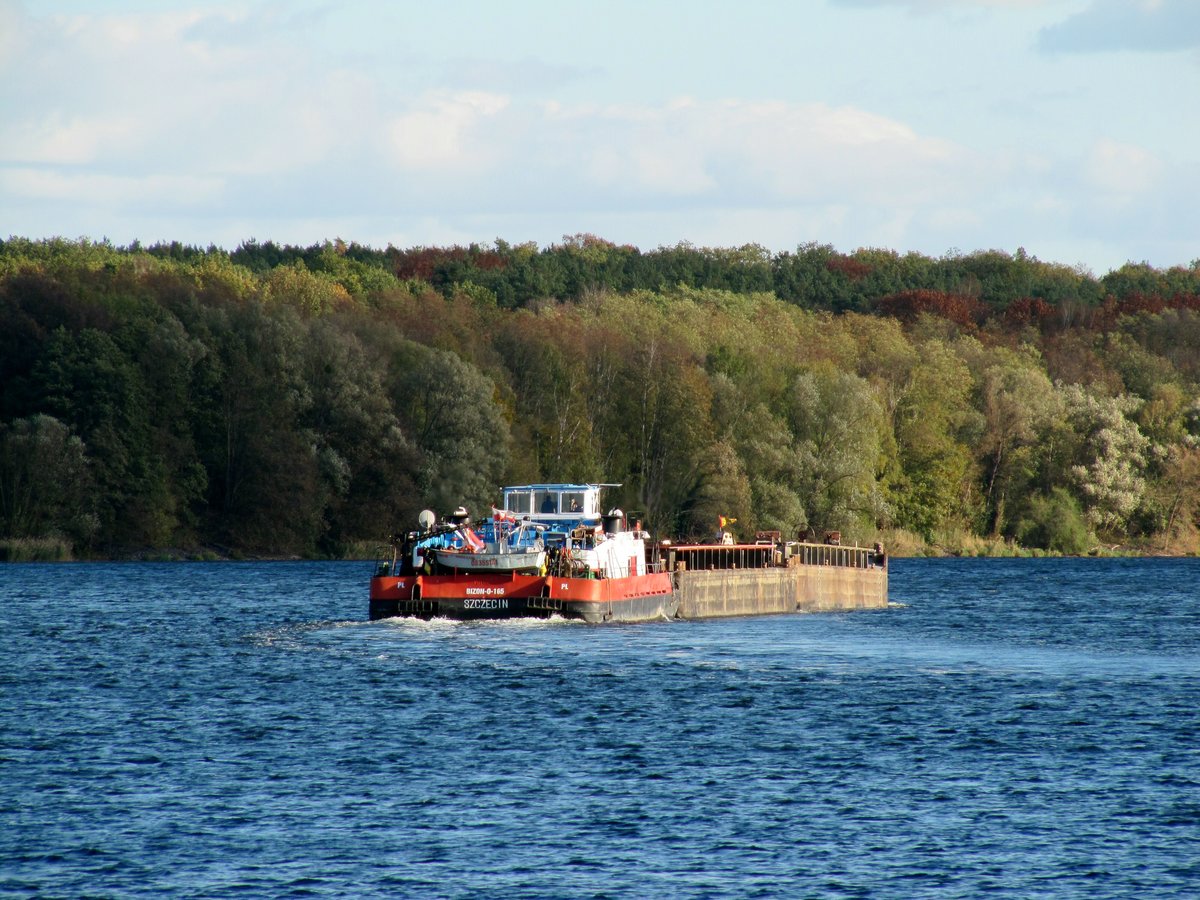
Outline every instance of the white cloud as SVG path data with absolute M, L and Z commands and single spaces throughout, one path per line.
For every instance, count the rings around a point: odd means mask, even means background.
M 130 118 L 75 118 L 65 121 L 55 115 L 41 121 L 24 121 L 0 133 L 0 160 L 22 163 L 83 164 L 94 162 L 99 158 L 118 154 L 130 150 L 137 130 L 137 121 Z
M 694 196 L 760 205 L 844 202 L 856 199 L 874 203 L 901 196 L 907 201 L 936 197 L 958 182 L 972 166 L 969 155 L 941 140 L 921 137 L 905 124 L 858 109 L 811 104 L 727 101 L 609 109 L 599 121 L 584 121 L 582 113 L 572 125 L 578 136 L 576 154 L 590 164 L 587 171 L 604 189 Z
M 499 117 L 510 105 L 508 97 L 480 92 L 464 92 L 450 95 L 437 94 L 424 100 L 417 108 L 396 118 L 390 127 L 393 162 L 403 169 L 452 171 L 466 169 L 477 171 L 487 167 L 495 157 L 491 142 L 480 139 L 480 132 L 487 127 L 487 120 Z
M 1097 142 L 1088 155 L 1084 170 L 1088 180 L 1094 188 L 1113 198 L 1134 198 L 1149 192 L 1157 187 L 1162 176 L 1164 166 L 1156 156 L 1139 147 L 1106 139 Z
M 504 207 L 671 202 L 682 200 L 760 205 L 843 202 L 850 197 L 920 204 L 968 176 L 973 163 L 959 147 L 916 133 L 908 124 L 850 106 L 774 101 L 696 101 L 685 97 L 659 104 L 612 104 L 524 99 L 489 91 L 403 91 L 403 69 L 397 85 L 385 85 L 371 69 L 356 70 L 330 59 L 313 57 L 289 39 L 313 17 L 284 18 L 270 8 L 242 14 L 179 12 L 132 16 L 92 16 L 29 20 L 41 30 L 37 40 L 20 52 L 19 65 L 41 68 L 28 91 L 0 87 L 0 95 L 14 111 L 0 141 L 0 164 L 89 167 L 97 173 L 280 180 L 303 174 L 311 203 L 341 193 L 348 182 L 377 185 L 348 195 L 377 194 L 371 201 Z M 231 196 L 273 202 L 265 185 L 256 184 Z
M 222 179 L 209 177 L 152 175 L 138 176 L 118 176 L 80 172 L 65 172 L 33 168 L 7 168 L 0 171 L 0 191 L 15 198 L 68 203 L 81 207 L 108 208 L 126 211 L 171 208 L 210 208 L 221 199 L 224 187 Z
M 599 68 L 568 65 L 554 65 L 535 59 L 527 57 L 518 61 L 481 58 L 466 58 L 453 60 L 445 66 L 441 78 L 443 84 L 459 90 L 469 90 L 487 84 L 492 90 L 507 94 L 525 94 L 538 95 L 545 92 L 547 88 L 572 84 L 599 74 Z
M 419 243 L 478 240 L 553 240 L 582 230 L 650 246 L 682 240 L 730 245 L 756 241 L 781 249 L 808 240 L 942 252 L 950 246 L 1025 246 L 1045 257 L 1038 238 L 1094 244 L 1099 209 L 1128 231 L 1145 223 L 1137 214 L 1160 214 L 1162 234 L 1196 235 L 1195 166 L 1184 112 L 1178 122 L 1162 113 L 1187 93 L 1178 58 L 1164 55 L 1133 73 L 1098 72 L 1086 59 L 1062 60 L 1031 53 L 1008 62 L 1049 21 L 1076 28 L 1076 48 L 1101 11 L 1134 23 L 1167 15 L 1184 32 L 1190 7 L 1179 0 L 1131 0 L 1122 7 L 1102 0 L 847 0 L 813 14 L 807 38 L 831 48 L 825 55 L 797 55 L 785 65 L 757 68 L 735 48 L 761 46 L 750 32 L 728 35 L 729 58 L 713 58 L 711 84 L 672 46 L 614 61 L 607 35 L 589 49 L 584 39 L 556 56 L 519 29 L 473 41 L 453 30 L 453 17 L 431 7 L 370 35 L 357 26 L 388 14 L 351 3 L 347 9 L 238 0 L 238 7 L 122 15 L 55 16 L 0 0 L 0 201 L 7 227 L 22 233 L 87 233 L 196 241 L 356 239 Z M 1003 20 L 1009 39 L 977 63 L 1004 69 L 993 79 L 967 70 L 967 58 L 931 53 L 953 38 L 973 47 Z M 848 5 L 939 13 L 938 19 L 845 14 Z M 1028 82 L 1062 95 L 1055 106 L 1030 96 Z M 938 101 L 949 79 L 964 80 L 949 102 Z M 498 46 L 512 56 L 487 61 Z M 882 21 L 882 37 L 863 24 Z M 579 18 L 559 9 L 557 23 Z M 993 112 L 1006 100 L 1003 122 Z
M 8 65 L 20 47 L 28 40 L 29 22 L 21 5 L 15 0 L 0 0 L 0 68 Z
M 660 196 L 689 197 L 703 194 L 713 189 L 716 183 L 707 170 L 701 149 L 680 141 L 661 140 L 657 141 L 617 141 L 601 146 L 581 150 L 582 171 L 591 182 L 600 187 Z
M 7 68 L 24 76 L 0 86 L 0 100 L 10 112 L 0 143 L 0 163 L 90 165 L 109 172 L 157 171 L 178 173 L 267 174 L 278 176 L 342 155 L 363 133 L 363 98 L 371 98 L 372 85 L 358 73 L 327 66 L 311 66 L 306 54 L 263 34 L 256 41 L 243 32 L 245 44 L 215 45 L 208 41 L 206 28 L 236 24 L 239 20 L 188 11 L 138 16 L 77 16 L 32 20 L 30 42 L 23 44 Z

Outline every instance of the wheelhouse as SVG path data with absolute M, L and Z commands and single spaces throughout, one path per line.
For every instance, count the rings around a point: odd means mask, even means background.
M 544 483 L 506 487 L 503 492 L 505 510 L 519 518 L 527 516 L 536 521 L 560 522 L 568 520 L 591 521 L 598 520 L 602 513 L 600 498 L 602 487 L 616 487 L 620 485 Z

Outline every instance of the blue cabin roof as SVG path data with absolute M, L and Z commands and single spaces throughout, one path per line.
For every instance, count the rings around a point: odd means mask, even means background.
M 528 518 L 557 532 L 568 532 L 580 524 L 598 524 L 603 511 L 600 504 L 602 488 L 621 486 L 614 484 L 564 482 L 542 482 L 522 485 L 512 485 L 504 487 L 504 505 L 507 511 L 520 518 Z
M 507 486 L 503 488 L 504 492 L 519 490 L 569 491 L 580 492 L 591 490 L 598 490 L 605 487 L 619 487 L 621 484 L 593 483 L 530 483 L 532 484 Z

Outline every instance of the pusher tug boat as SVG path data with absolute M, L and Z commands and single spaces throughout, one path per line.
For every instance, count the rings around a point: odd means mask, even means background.
M 458 619 L 547 618 L 554 615 L 593 623 L 628 622 L 887 607 L 887 558 L 878 544 L 874 549 L 782 540 L 778 532 L 759 532 L 753 544 L 736 544 L 725 531 L 719 544 L 674 545 L 667 541 L 651 545 L 639 522 L 631 523 L 619 508 L 602 514 L 601 491 L 621 485 L 546 483 L 504 487 L 502 508 L 494 508 L 490 517 L 475 523 L 462 507 L 440 522 L 432 511 L 422 511 L 418 529 L 394 540 L 387 556 L 378 562 L 370 586 L 369 616 L 373 620 L 399 616 Z

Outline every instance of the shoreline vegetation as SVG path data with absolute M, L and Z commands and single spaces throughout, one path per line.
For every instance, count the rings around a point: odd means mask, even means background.
M 425 509 L 488 511 L 502 484 L 563 480 L 621 483 L 610 499 L 656 534 L 711 541 L 720 516 L 736 521 L 734 537 L 841 533 L 844 543 L 883 543 L 893 556 L 1194 555 L 1200 552 L 1200 260 L 1166 269 L 1131 263 L 1102 276 L 1028 255 L 991 250 L 934 258 L 867 247 L 847 254 L 813 242 L 776 254 L 756 245 L 708 249 L 684 243 L 646 251 L 576 234 L 548 247 L 512 244 L 377 249 L 339 240 L 303 247 L 250 240 L 232 251 L 167 243 L 121 247 L 88 240 L 0 240 L 0 559 L 363 559 Z
M 114 556 L 94 556 L 76 557 L 71 542 L 56 538 L 24 538 L 20 539 L 0 539 L 0 563 L 133 562 L 225 562 L 376 561 L 384 551 L 384 544 L 349 547 L 339 556 L 307 555 L 249 555 L 226 548 L 161 548 L 127 552 Z M 1171 552 L 1168 548 L 1125 546 L 1095 546 L 1082 553 L 1067 553 L 1035 547 L 1025 547 L 1003 538 L 985 539 L 960 534 L 958 543 L 928 543 L 911 534 L 879 533 L 879 537 L 891 558 L 1103 558 L 1134 557 L 1175 558 L 1200 556 L 1195 550 Z M 890 537 L 895 543 L 884 542 Z

